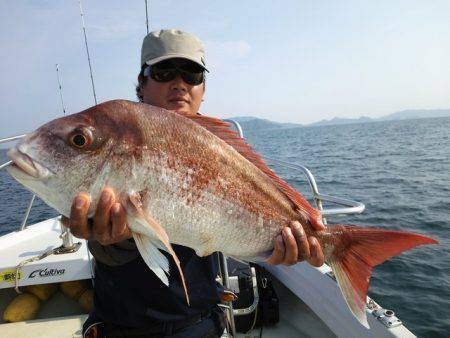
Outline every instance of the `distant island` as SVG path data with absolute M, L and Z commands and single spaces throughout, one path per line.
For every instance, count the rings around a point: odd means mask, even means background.
M 303 127 L 328 126 L 335 125 L 340 125 L 362 123 L 367 123 L 392 120 L 421 119 L 428 118 L 450 117 L 450 109 L 411 109 L 397 112 L 378 118 L 371 118 L 366 116 L 362 116 L 358 118 L 340 118 L 336 117 L 326 120 L 326 119 L 316 122 L 308 124 L 288 123 L 277 122 L 252 116 L 239 116 L 230 118 L 240 123 L 245 131 L 253 130 L 257 131 L 261 130 L 280 129 L 285 129 Z M 6 144 L 0 144 L 0 149 L 10 147 Z
M 308 124 L 284 123 L 276 122 L 251 116 L 233 117 L 232 119 L 238 122 L 247 130 L 250 126 L 253 129 L 282 129 L 298 127 L 321 126 L 350 124 L 361 123 L 366 123 L 382 121 L 395 120 L 418 119 L 427 118 L 450 117 L 450 109 L 431 109 L 427 110 L 423 109 L 411 109 L 397 112 L 378 118 L 371 118 L 366 116 L 362 116 L 358 118 L 341 118 L 335 117 L 331 119 L 324 119 L 320 121 Z

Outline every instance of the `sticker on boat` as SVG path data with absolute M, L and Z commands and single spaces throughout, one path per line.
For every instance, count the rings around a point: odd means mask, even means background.
M 16 270 L 6 270 L 1 272 L 0 273 L 0 282 L 14 283 L 16 279 L 16 274 Z M 18 280 L 22 279 L 23 276 L 21 272 L 20 271 L 17 275 L 18 276 Z

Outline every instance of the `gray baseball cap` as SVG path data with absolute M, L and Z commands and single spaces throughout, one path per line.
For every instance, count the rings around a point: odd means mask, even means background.
M 171 29 L 166 30 L 159 30 L 150 33 L 144 38 L 141 53 L 141 67 L 145 64 L 152 65 L 164 60 L 174 58 L 182 58 L 190 60 L 196 63 L 202 67 L 207 71 L 205 61 L 203 44 L 198 38 L 191 34 L 179 30 Z

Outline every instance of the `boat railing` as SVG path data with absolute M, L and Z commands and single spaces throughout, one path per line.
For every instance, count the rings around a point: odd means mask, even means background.
M 315 202 L 317 207 L 321 212 L 323 221 L 326 225 L 326 220 L 325 216 L 338 215 L 360 214 L 365 210 L 365 206 L 363 203 L 351 200 L 320 193 L 317 184 L 313 175 L 309 169 L 303 165 L 291 163 L 265 156 L 264 159 L 271 163 L 296 171 L 303 173 L 306 177 L 310 187 L 312 196 Z M 323 208 L 323 202 L 327 202 L 339 205 L 341 207 Z
M 308 168 L 300 164 L 292 163 L 266 156 L 262 157 L 268 162 L 283 167 L 299 172 L 305 175 L 310 187 L 312 195 L 318 209 L 320 210 L 323 217 L 334 215 L 339 215 L 358 214 L 363 212 L 365 208 L 363 203 L 351 200 L 319 193 L 318 187 L 314 176 Z M 231 123 L 236 129 L 239 135 L 239 137 L 244 138 L 243 129 L 237 121 L 230 119 L 224 119 L 224 121 Z M 339 205 L 341 207 L 327 208 L 323 208 L 323 202 L 328 202 Z M 325 218 L 323 222 L 326 222 Z

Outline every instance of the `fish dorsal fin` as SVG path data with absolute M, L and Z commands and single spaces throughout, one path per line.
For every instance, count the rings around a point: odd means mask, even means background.
M 312 207 L 308 201 L 298 192 L 287 183 L 276 175 L 265 163 L 261 156 L 248 144 L 246 143 L 244 138 L 239 137 L 238 133 L 230 128 L 231 124 L 217 118 L 201 115 L 182 115 L 185 117 L 197 123 L 227 143 L 269 177 L 278 189 L 287 196 L 299 212 L 314 224 L 323 227 L 320 212 Z

